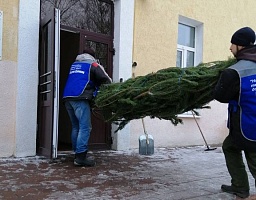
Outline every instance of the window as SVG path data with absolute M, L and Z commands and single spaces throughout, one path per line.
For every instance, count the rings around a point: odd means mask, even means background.
M 176 66 L 181 68 L 192 67 L 197 65 L 202 62 L 202 58 L 203 30 L 203 23 L 197 21 L 183 16 L 179 16 L 178 31 L 177 51 Z M 184 117 L 191 117 L 193 113 L 189 112 L 186 112 L 179 116 Z
M 195 27 L 190 26 L 180 23 L 178 25 L 178 37 L 177 56 L 177 61 L 176 66 L 179 67 L 190 67 L 194 66 L 195 50 Z

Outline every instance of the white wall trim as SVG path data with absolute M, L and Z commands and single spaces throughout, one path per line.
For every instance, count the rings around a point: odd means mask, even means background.
M 124 80 L 131 78 L 132 72 L 132 64 L 133 42 L 134 18 L 134 0 L 114 0 L 114 13 L 115 11 L 114 18 L 114 43 L 115 53 L 113 61 L 113 82 L 119 82 L 121 77 Z M 130 123 L 125 128 L 115 133 L 113 132 L 118 128 L 114 125 L 112 125 L 112 131 L 113 143 L 112 148 L 118 150 L 124 150 L 130 148 Z
M 19 13 L 18 36 L 18 51 L 17 82 L 16 117 L 16 139 L 15 144 L 16 148 L 13 156 L 20 157 L 32 156 L 36 155 L 36 137 L 37 115 L 37 97 L 38 75 L 38 50 L 39 40 L 40 0 L 19 0 Z

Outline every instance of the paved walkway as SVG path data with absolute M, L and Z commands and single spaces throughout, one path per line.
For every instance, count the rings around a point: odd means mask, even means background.
M 128 200 L 187 200 L 239 200 L 233 195 L 223 193 L 220 189 L 220 184 L 230 184 L 230 178 L 225 165 L 224 156 L 220 148 L 213 151 L 204 151 L 206 147 L 193 147 L 189 148 L 155 148 L 155 153 L 151 156 L 138 155 L 138 149 L 129 151 L 104 151 L 90 152 L 89 155 L 97 160 L 97 166 L 92 168 L 78 167 L 74 167 L 72 163 L 73 155 L 62 155 L 57 159 L 53 161 L 37 157 L 22 159 L 0 159 L 0 199 L 6 200 L 11 199 L 24 199 L 28 200 L 37 199 L 53 200 L 51 199 L 68 200 L 72 199 L 81 200 L 117 200 L 121 199 Z M 253 178 L 249 174 L 250 178 L 252 196 L 246 199 L 256 199 L 254 184 Z

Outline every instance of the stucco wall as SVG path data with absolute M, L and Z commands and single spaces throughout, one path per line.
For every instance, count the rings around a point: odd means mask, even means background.
M 8 1 L 0 1 L 0 10 L 3 11 L 3 22 L 2 45 L 2 59 L 0 62 L 0 92 L 1 90 L 0 102 L 0 157 L 8 157 L 14 155 L 15 145 L 14 143 L 15 139 L 15 128 L 16 103 L 15 105 L 16 99 L 17 67 L 17 45 L 18 35 L 17 37 L 18 29 L 18 0 L 10 0 Z
M 165 120 L 161 120 L 155 119 L 145 118 L 145 128 L 148 134 L 152 135 L 154 139 L 154 143 L 155 147 L 175 147 L 186 146 L 205 145 L 205 143 L 198 127 L 194 119 L 190 117 L 188 118 L 183 118 L 183 124 L 179 124 L 175 126 L 169 121 Z M 210 103 L 211 109 L 205 109 L 200 111 L 201 117 L 196 119 L 200 127 L 208 145 L 219 145 L 228 134 L 226 126 L 227 124 L 227 106 L 224 104 L 220 104 L 216 101 L 213 101 Z M 141 120 L 135 120 L 131 122 L 131 148 L 138 148 L 139 142 L 138 140 L 140 135 L 144 134 L 143 128 Z
M 3 58 L 2 61 L 12 61 L 17 62 L 17 54 L 18 32 L 18 8 L 19 0 L 13 0 L 3 1 L 4 0 L 0 1 L 0 10 L 3 11 L 3 41 L 2 54 Z
M 0 100 L 0 151 L 0 157 L 8 157 L 13 155 L 14 151 L 15 128 L 15 115 L 16 113 L 15 111 L 16 107 L 15 102 L 16 93 L 15 95 L 16 89 L 16 73 L 17 63 L 12 61 L 8 61 L 4 60 L 5 61 L 0 61 L 0 89 L 1 93 Z
M 35 155 L 36 151 L 36 129 L 37 107 L 38 62 L 39 12 L 39 0 L 9 0 L 7 1 L 0 1 L 0 10 L 3 11 L 2 59 L 0 62 L 0 92 L 1 90 L 0 102 L 0 157 L 21 156 L 28 156 Z
M 203 62 L 226 59 L 229 55 L 230 37 L 234 31 L 243 26 L 250 26 L 256 30 L 255 18 L 253 8 L 256 1 L 252 0 L 241 1 L 237 0 L 210 1 L 200 0 L 138 0 L 134 1 L 126 0 L 116 0 L 115 20 L 115 47 L 117 51 L 114 60 L 114 80 L 118 82 L 119 78 L 128 79 L 131 75 L 131 71 L 128 67 L 135 60 L 138 64 L 135 71 L 136 75 L 143 75 L 162 68 L 174 66 L 176 62 L 177 32 L 178 16 L 180 15 L 203 22 Z M 0 89 L 1 93 L 0 100 L 0 157 L 14 156 L 35 156 L 36 144 L 36 127 L 38 59 L 39 0 L 0 0 L 0 8 L 4 13 L 3 36 L 3 58 L 0 62 Z M 155 138 L 155 146 L 183 146 L 204 144 L 203 140 L 193 118 L 184 118 L 184 125 L 173 126 L 169 121 L 145 118 L 146 131 Z M 209 144 L 219 144 L 227 134 L 226 123 L 227 118 L 226 105 L 214 101 L 210 104 L 213 109 L 201 111 L 201 117 L 197 120 Z M 117 135 L 113 148 L 124 149 L 129 147 L 129 140 L 132 148 L 138 148 L 138 138 L 143 132 L 141 120 L 135 120 Z M 135 1 L 134 40 L 132 48 L 132 37 L 133 5 Z M 128 27 L 125 20 L 129 22 Z
M 133 34 L 134 10 L 134 0 L 115 0 L 114 2 L 115 12 L 115 16 L 114 20 L 115 25 L 114 36 L 114 47 L 116 51 L 113 62 L 114 67 L 113 72 L 113 82 L 119 82 L 121 77 L 124 81 L 131 77 L 131 68 L 128 67 L 132 65 L 132 56 Z M 112 136 L 113 140 L 112 149 L 118 150 L 122 150 L 129 149 L 130 145 L 130 125 L 128 125 L 122 130 L 115 133 L 113 131 L 117 129 L 116 125 L 112 124 Z
M 36 144 L 37 122 L 37 100 L 38 78 L 38 56 L 39 34 L 39 26 L 40 0 L 19 0 L 19 20 L 18 29 L 19 33 L 18 40 L 18 66 L 17 71 L 18 77 L 17 77 L 16 116 L 15 156 L 18 157 L 32 156 L 36 155 Z
M 255 7 L 255 1 L 251 0 L 242 1 L 236 0 L 228 0 L 220 1 L 210 0 L 206 2 L 205 0 L 165 0 L 161 1 L 157 0 L 139 0 L 135 2 L 135 16 L 133 58 L 138 64 L 136 71 L 136 75 L 143 75 L 157 70 L 161 68 L 171 67 L 176 65 L 176 52 L 177 42 L 178 20 L 179 15 L 183 16 L 202 22 L 204 26 L 203 35 L 203 62 L 207 62 L 215 60 L 222 60 L 232 55 L 229 50 L 230 42 L 230 38 L 234 31 L 243 26 L 249 26 L 256 30 L 255 15 L 252 8 Z
M 176 65 L 176 56 L 178 24 L 179 15 L 196 20 L 203 23 L 203 49 L 202 62 L 208 62 L 218 60 L 224 60 L 233 55 L 229 52 L 230 43 L 230 38 L 234 31 L 244 26 L 249 26 L 256 30 L 255 18 L 255 14 L 252 8 L 255 7 L 255 0 L 249 0 L 245 1 L 233 0 L 217 1 L 211 0 L 206 2 L 205 0 L 165 0 L 161 1 L 157 0 L 139 0 L 135 2 L 135 16 L 133 60 L 137 62 L 136 75 L 144 75 L 151 72 L 154 72 L 162 68 L 171 67 Z M 177 146 L 198 145 L 205 144 L 193 118 L 189 118 L 182 118 L 184 123 L 183 125 L 174 126 L 168 121 L 147 118 L 145 122 L 148 133 L 153 135 L 155 142 L 155 146 Z M 210 102 L 211 110 L 201 110 L 201 117 L 197 119 L 200 126 L 209 144 L 220 144 L 228 133 L 226 126 L 227 114 L 227 105 L 218 103 L 217 101 Z M 143 132 L 141 120 L 135 120 L 131 122 L 131 148 L 138 148 L 138 138 Z

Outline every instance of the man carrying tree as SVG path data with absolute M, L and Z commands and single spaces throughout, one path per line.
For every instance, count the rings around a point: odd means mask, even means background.
M 248 198 L 250 189 L 248 177 L 243 160 L 242 151 L 243 151 L 250 171 L 256 180 L 256 46 L 254 45 L 255 39 L 255 33 L 250 27 L 245 27 L 236 31 L 232 36 L 230 50 L 237 60 L 237 63 L 231 66 L 223 71 L 214 90 L 214 98 L 221 103 L 228 103 L 228 122 L 229 134 L 224 141 L 222 147 L 225 157 L 227 168 L 231 177 L 231 185 L 222 185 L 221 187 L 222 191 L 236 195 L 242 198 Z
M 95 56 L 95 52 L 90 48 L 84 50 L 83 54 L 77 55 L 75 62 L 71 65 L 70 70 L 66 84 L 64 89 L 63 100 L 65 102 L 65 106 L 71 121 L 72 127 L 71 135 L 72 143 L 72 148 L 75 153 L 74 165 L 79 166 L 86 166 L 90 167 L 96 165 L 95 161 L 87 158 L 88 143 L 90 136 L 91 128 L 91 110 L 90 103 L 97 93 L 97 89 L 100 85 L 104 84 L 108 84 L 112 82 L 112 80 L 105 71 L 103 67 L 96 61 Z

